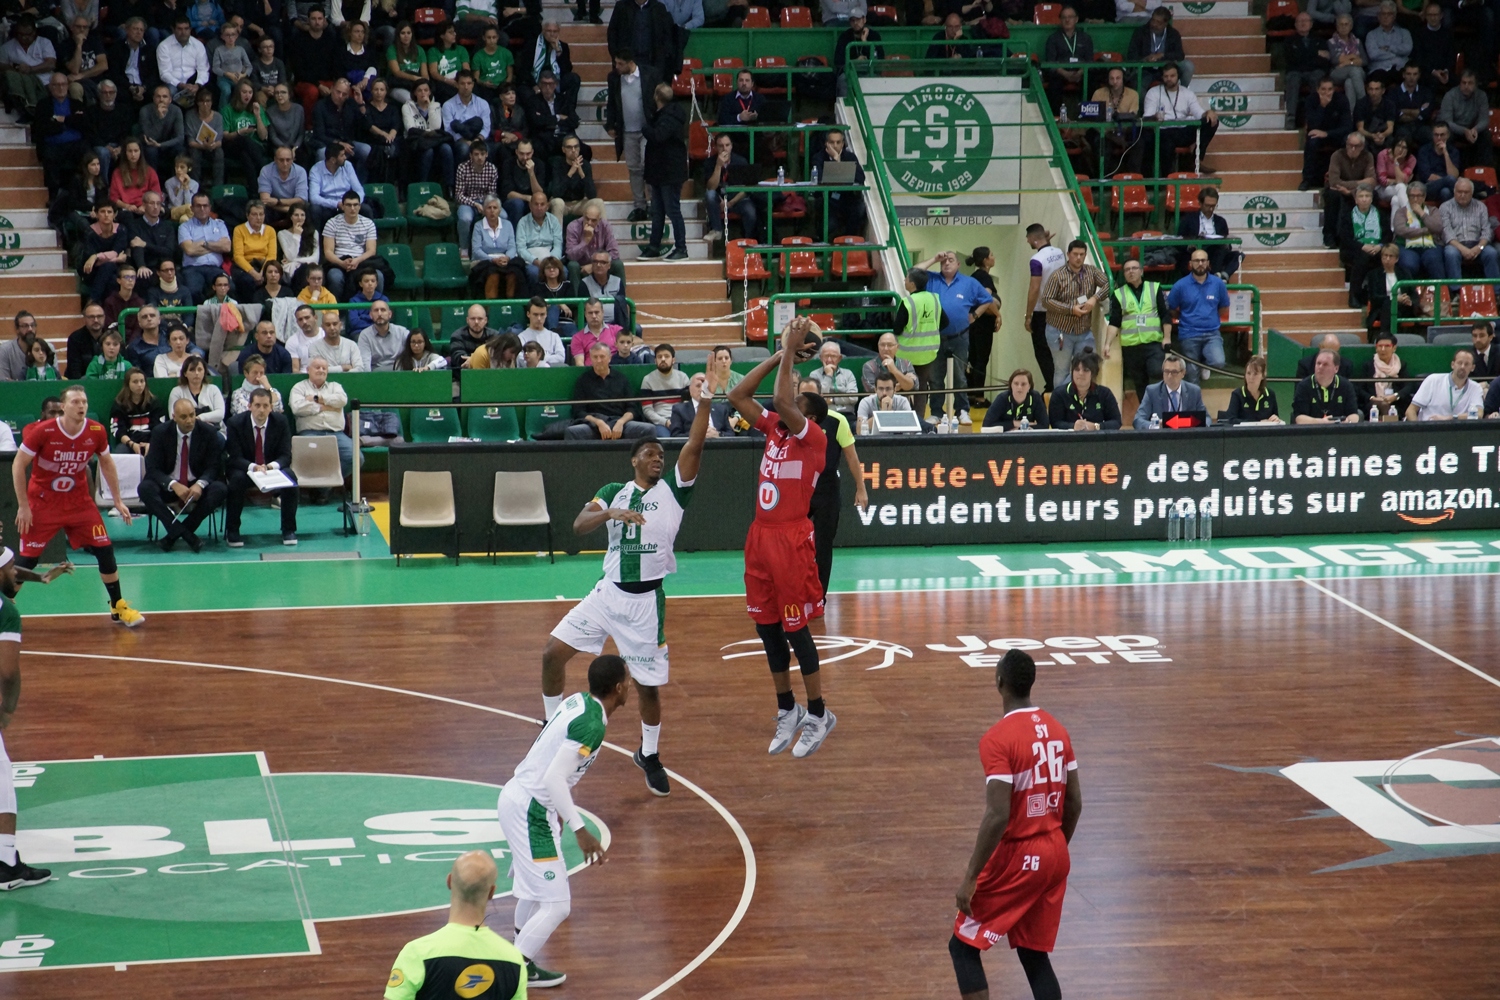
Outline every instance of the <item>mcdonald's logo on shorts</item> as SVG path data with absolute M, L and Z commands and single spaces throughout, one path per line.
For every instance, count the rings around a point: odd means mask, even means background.
M 801 609 L 795 604 L 786 604 L 783 609 L 783 616 L 786 620 L 791 621 L 797 620 L 801 617 L 802 613 Z

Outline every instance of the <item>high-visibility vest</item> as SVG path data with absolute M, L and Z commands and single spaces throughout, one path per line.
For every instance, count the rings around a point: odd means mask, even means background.
M 1162 322 L 1157 310 L 1157 302 L 1160 286 L 1157 282 L 1145 281 L 1138 296 L 1127 282 L 1114 292 L 1121 309 L 1121 346 L 1129 346 L 1162 341 Z
M 934 292 L 921 291 L 910 295 L 902 295 L 908 318 L 906 331 L 897 334 L 898 340 L 897 356 L 914 366 L 926 365 L 934 361 L 938 353 L 943 315 L 939 298 Z

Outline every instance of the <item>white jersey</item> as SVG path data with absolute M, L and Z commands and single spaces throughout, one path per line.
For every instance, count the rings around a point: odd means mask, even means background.
M 1063 251 L 1051 245 L 1047 245 L 1037 251 L 1030 260 L 1030 277 L 1041 277 L 1041 287 L 1045 287 L 1047 281 L 1055 271 L 1059 269 L 1066 262 L 1066 256 Z M 1039 295 L 1033 312 L 1046 312 L 1042 297 Z
M 645 526 L 613 520 L 606 523 L 609 542 L 603 565 L 605 579 L 611 582 L 651 582 L 674 573 L 677 568 L 673 546 L 696 480 L 683 482 L 675 465 L 656 485 L 645 491 L 633 482 L 608 484 L 600 489 L 591 503 L 598 509 L 618 508 L 639 511 L 645 515 Z
M 567 698 L 547 722 L 525 757 L 515 769 L 512 783 L 548 810 L 556 807 L 546 786 L 545 777 L 560 751 L 565 751 L 579 762 L 566 774 L 568 788 L 575 786 L 593 763 L 604 738 L 607 720 L 601 703 L 588 692 L 579 692 Z

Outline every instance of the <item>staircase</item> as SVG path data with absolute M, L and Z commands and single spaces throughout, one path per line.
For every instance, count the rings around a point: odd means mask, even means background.
M 604 127 L 606 80 L 612 66 L 606 43 L 606 27 L 572 22 L 573 8 L 552 3 L 544 6 L 544 17 L 556 19 L 562 27 L 562 37 L 570 46 L 574 69 L 583 80 L 579 95 L 580 139 L 591 147 L 593 173 L 599 194 L 608 204 L 607 215 L 615 232 L 625 267 L 627 293 L 643 314 L 639 320 L 647 344 L 670 343 L 677 347 L 707 347 L 722 343 L 743 344 L 743 327 L 740 320 L 710 321 L 733 312 L 722 260 L 711 258 L 704 236 L 703 202 L 696 195 L 692 179 L 684 186 L 682 204 L 690 260 L 670 262 L 639 259 L 639 250 L 649 240 L 650 224 L 626 222 L 632 207 L 628 173 Z M 607 22 L 613 5 L 606 3 L 602 15 Z
M 1192 88 L 1202 103 L 1220 113 L 1220 125 L 1207 159 L 1219 170 L 1220 209 L 1246 255 L 1239 279 L 1261 289 L 1262 324 L 1306 344 L 1325 333 L 1364 333 L 1361 311 L 1347 308 L 1348 289 L 1337 252 L 1323 248 L 1319 192 L 1298 192 L 1302 163 L 1302 133 L 1284 128 L 1284 109 L 1279 76 L 1272 72 L 1262 18 L 1251 15 L 1244 0 L 1213 3 L 1169 3 L 1187 55 L 1195 67 Z
M 25 128 L 14 123 L 14 116 L 0 113 L 0 319 L 7 323 L 0 336 L 6 339 L 14 335 L 8 321 L 20 310 L 30 311 L 37 317 L 40 334 L 51 342 L 62 363 L 67 335 L 82 324 L 76 277 L 69 266 L 56 234 L 47 224 L 47 195 L 42 172 Z

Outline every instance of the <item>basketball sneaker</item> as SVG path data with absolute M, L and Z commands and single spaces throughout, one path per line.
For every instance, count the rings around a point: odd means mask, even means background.
M 120 599 L 112 608 L 112 620 L 128 628 L 134 628 L 144 623 L 145 619 L 144 615 L 129 606 L 127 601 Z
M 51 870 L 34 868 L 24 863 L 18 854 L 16 863 L 11 865 L 0 862 L 0 891 L 8 891 L 20 888 L 44 884 L 52 878 Z
M 565 974 L 540 968 L 534 961 L 527 959 L 526 963 L 527 967 L 527 989 L 548 988 L 562 985 L 567 978 Z
M 792 751 L 794 758 L 805 758 L 817 750 L 836 725 L 836 717 L 832 711 L 825 709 L 825 715 L 821 719 L 815 716 L 808 715 L 800 737 Z
M 778 754 L 786 750 L 797 736 L 798 730 L 802 728 L 809 717 L 805 708 L 799 703 L 791 710 L 782 710 L 778 712 L 775 735 L 768 749 L 768 753 L 772 755 Z
M 643 770 L 648 788 L 654 795 L 664 797 L 670 795 L 670 787 L 665 767 L 660 762 L 658 754 L 645 755 L 638 749 L 633 756 L 634 763 Z

